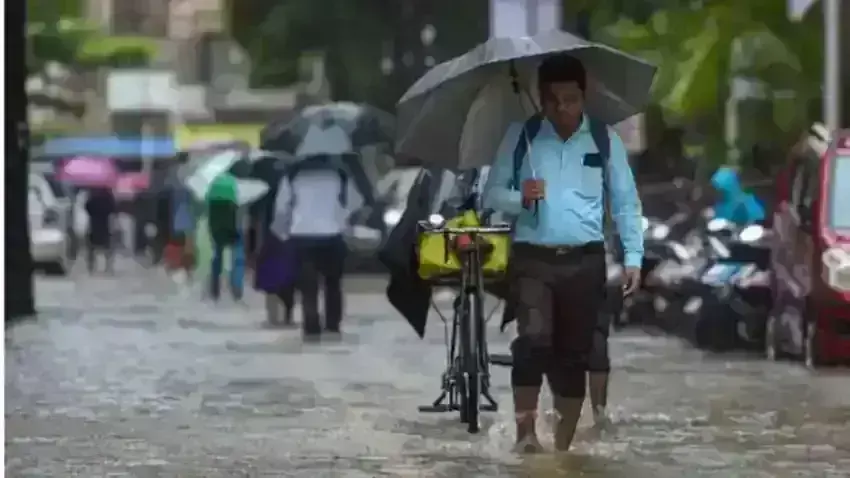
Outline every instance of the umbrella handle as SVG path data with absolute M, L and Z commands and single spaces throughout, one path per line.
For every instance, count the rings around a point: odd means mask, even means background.
M 509 66 L 509 71 L 511 78 L 511 82 L 513 90 L 515 94 L 520 95 L 520 87 L 518 79 L 518 75 L 514 61 L 510 61 Z
M 541 108 L 536 104 L 533 98 L 530 93 L 526 90 L 524 90 L 520 87 L 518 73 L 514 61 L 509 61 L 509 72 L 511 79 L 512 88 L 515 94 L 520 97 L 522 93 L 525 93 L 527 97 L 529 102 L 535 110 L 539 112 Z

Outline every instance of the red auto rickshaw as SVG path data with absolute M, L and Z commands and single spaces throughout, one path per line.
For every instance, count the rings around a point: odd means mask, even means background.
M 841 131 L 831 136 L 822 125 L 814 125 L 807 136 L 793 150 L 787 168 L 778 180 L 776 204 L 773 218 L 774 242 L 772 246 L 773 306 L 766 327 L 766 356 L 772 360 L 787 356 L 801 358 L 810 368 L 850 360 L 850 131 Z

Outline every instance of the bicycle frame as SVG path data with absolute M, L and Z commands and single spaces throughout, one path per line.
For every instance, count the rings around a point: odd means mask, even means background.
M 496 411 L 499 407 L 489 392 L 489 360 L 486 341 L 485 317 L 483 310 L 484 277 L 482 272 L 480 243 L 477 239 L 480 234 L 489 233 L 509 233 L 511 229 L 507 226 L 494 227 L 456 228 L 437 228 L 426 231 L 445 234 L 447 242 L 452 234 L 469 234 L 472 239 L 473 246 L 457 252 L 461 261 L 460 292 L 453 305 L 452 325 L 446 325 L 447 369 L 443 376 L 443 390 L 437 400 L 429 407 L 420 407 L 420 411 L 439 412 L 457 410 L 461 411 L 461 421 L 468 424 L 470 433 L 476 433 L 479 429 L 478 411 Z M 481 406 L 479 402 L 482 395 L 490 404 Z M 442 403 L 448 397 L 448 406 Z

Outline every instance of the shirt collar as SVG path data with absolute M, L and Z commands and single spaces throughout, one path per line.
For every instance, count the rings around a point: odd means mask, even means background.
M 589 134 L 590 130 L 590 122 L 586 114 L 582 114 L 582 119 L 580 124 L 578 128 L 568 140 L 578 137 L 585 134 Z M 548 130 L 549 134 L 559 136 L 553 124 L 549 120 L 544 117 L 543 123 Z

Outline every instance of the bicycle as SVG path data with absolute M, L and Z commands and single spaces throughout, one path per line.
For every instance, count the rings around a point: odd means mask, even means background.
M 438 285 L 459 286 L 459 293 L 453 304 L 453 313 L 450 332 L 448 320 L 442 315 L 447 353 L 446 371 L 442 375 L 442 392 L 431 405 L 419 407 L 420 412 L 437 412 L 460 411 L 460 421 L 467 424 L 469 433 L 478 433 L 480 429 L 479 417 L 480 411 L 498 411 L 498 404 L 490 393 L 489 370 L 490 360 L 487 349 L 485 325 L 495 309 L 485 318 L 483 311 L 483 299 L 485 279 L 482 269 L 482 256 L 488 253 L 486 241 L 480 240 L 484 234 L 511 234 L 511 225 L 476 227 L 447 227 L 428 221 L 420 221 L 419 226 L 424 234 L 445 234 L 447 247 L 452 243 L 461 263 L 460 276 L 444 278 L 434 282 Z M 468 238 L 467 244 L 458 244 L 457 238 Z M 482 396 L 488 403 L 481 405 Z

